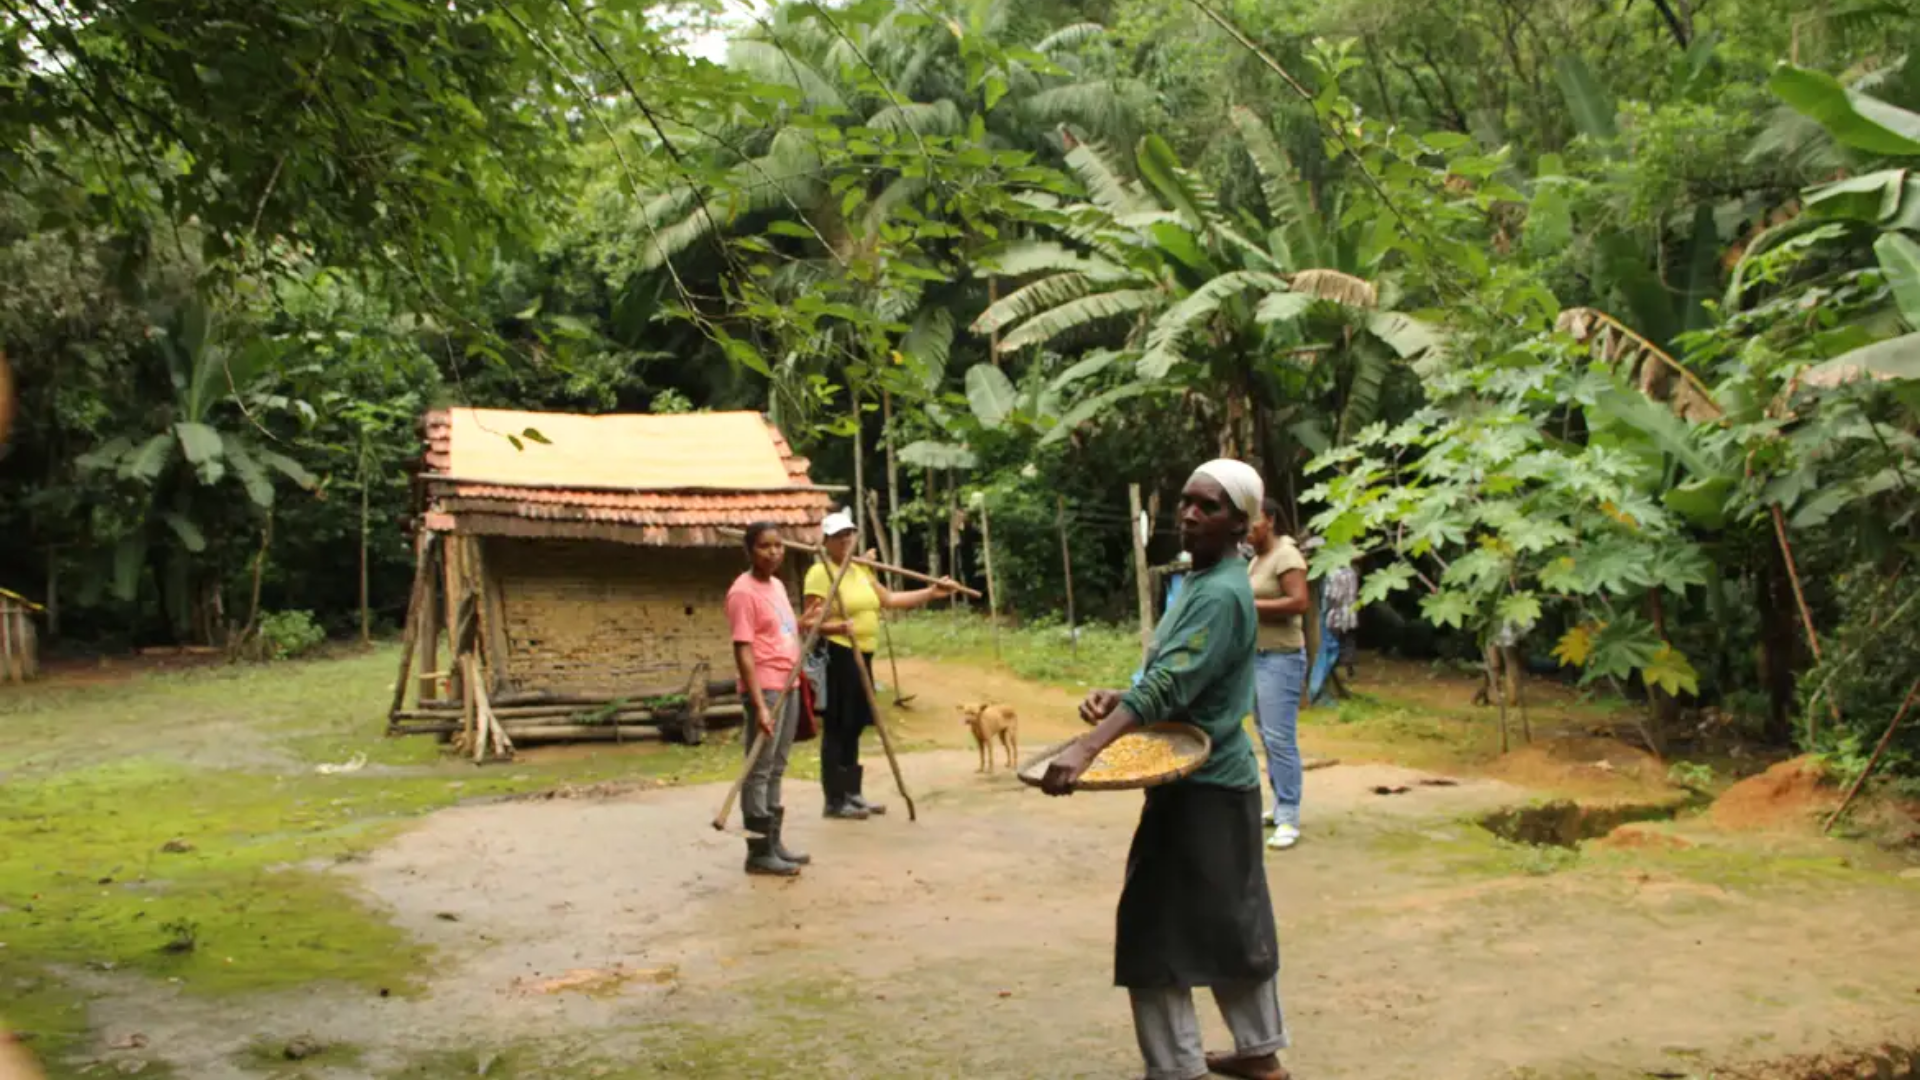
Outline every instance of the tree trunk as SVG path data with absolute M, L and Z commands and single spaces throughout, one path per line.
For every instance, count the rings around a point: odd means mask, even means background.
M 890 561 L 905 566 L 902 529 L 899 523 L 898 476 L 895 437 L 892 420 L 891 397 L 890 391 L 883 390 L 882 404 L 883 412 L 883 434 L 886 475 L 886 525 L 890 548 Z
M 359 579 L 360 635 L 363 644 L 371 645 L 369 578 L 369 534 L 370 500 L 365 455 L 361 459 L 360 494 Z
M 1761 623 L 1760 678 L 1768 694 L 1769 705 L 1766 735 L 1768 741 L 1780 745 L 1792 745 L 1794 735 L 1792 718 L 1795 689 L 1794 664 L 1799 631 L 1797 626 L 1793 599 L 1778 549 L 1769 543 L 1764 563 L 1755 574 L 1756 603 Z
M 927 517 L 925 529 L 927 554 L 930 574 L 936 577 L 942 576 L 943 548 L 938 536 L 937 508 L 938 504 L 934 469 L 927 468 L 924 474 L 923 501 L 927 508 Z
M 859 398 L 857 392 L 851 395 L 853 430 L 853 458 L 854 490 L 852 494 L 852 506 L 853 516 L 863 542 L 867 534 L 867 513 L 865 505 L 864 444 Z

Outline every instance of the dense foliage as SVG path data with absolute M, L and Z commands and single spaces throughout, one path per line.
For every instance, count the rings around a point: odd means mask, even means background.
M 1081 617 L 1125 618 L 1132 604 L 1126 485 L 1141 483 L 1158 515 L 1154 556 L 1170 555 L 1165 505 L 1189 465 L 1220 451 L 1259 461 L 1295 528 L 1325 536 L 1315 568 L 1360 560 L 1379 646 L 1477 656 L 1488 639 L 1516 640 L 1543 664 L 1646 694 L 1663 722 L 1708 703 L 1760 734 L 1860 760 L 1906 691 L 1907 668 L 1871 657 L 1910 630 L 1920 363 L 1920 114 L 1920 16 L 1906 5 L 1469 0 L 1456 4 L 1120 0 L 1091 6 L 982 0 L 784 4 L 730 25 L 722 63 L 690 58 L 686 45 L 714 14 L 703 6 L 538 0 L 501 4 L 0 0 L 0 336 L 22 403 L 0 466 L 0 583 L 50 602 L 61 641 L 276 640 L 308 610 L 335 634 L 393 622 L 404 603 L 415 417 L 442 402 L 590 411 L 763 408 L 811 455 L 821 478 L 871 488 L 905 558 L 983 578 L 979 524 L 991 517 L 1000 597 L 1021 618 L 1065 607 L 1064 545 Z M 1920 761 L 1920 735 L 1908 734 L 1893 759 Z

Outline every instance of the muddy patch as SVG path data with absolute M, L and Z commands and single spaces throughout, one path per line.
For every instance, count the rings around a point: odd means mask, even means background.
M 1481 817 L 1478 824 L 1502 839 L 1527 845 L 1575 848 L 1582 842 L 1607 836 L 1623 825 L 1648 821 L 1672 819 L 1677 808 L 1671 803 L 1587 805 L 1570 801 L 1557 801 L 1539 805 L 1501 809 Z

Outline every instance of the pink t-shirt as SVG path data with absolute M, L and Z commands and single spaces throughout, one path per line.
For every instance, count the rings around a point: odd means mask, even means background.
M 799 658 L 799 643 L 796 619 L 785 586 L 777 579 L 759 580 L 749 571 L 735 579 L 727 594 L 726 607 L 733 642 L 750 644 L 758 681 L 763 692 L 779 692 L 785 685 Z

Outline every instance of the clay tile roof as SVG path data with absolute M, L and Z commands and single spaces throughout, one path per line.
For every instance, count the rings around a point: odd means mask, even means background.
M 818 522 L 835 502 L 831 490 L 812 485 L 806 459 L 796 456 L 778 428 L 755 412 L 593 416 L 463 408 L 431 411 L 423 418 L 426 476 L 433 505 L 425 518 L 427 527 L 526 536 L 593 536 L 644 544 L 698 545 L 732 542 L 713 529 L 770 520 L 799 533 Z

